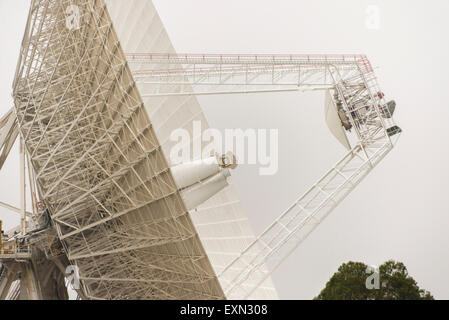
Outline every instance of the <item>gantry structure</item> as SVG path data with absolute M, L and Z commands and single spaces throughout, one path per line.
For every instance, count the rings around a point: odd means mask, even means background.
M 401 130 L 393 121 L 394 102 L 386 100 L 378 85 L 372 66 L 365 55 L 268 55 L 176 54 L 151 1 L 83 0 L 32 0 L 13 87 L 14 108 L 0 120 L 0 168 L 18 136 L 21 142 L 21 183 L 24 190 L 26 174 L 32 199 L 32 212 L 26 212 L 23 191 L 21 208 L 8 207 L 22 214 L 20 228 L 5 234 L 0 252 L 0 298 L 67 299 L 65 279 L 67 266 L 75 266 L 79 285 L 76 290 L 79 297 L 85 299 L 270 299 L 278 297 L 269 275 L 332 210 L 379 162 L 392 148 Z M 207 130 L 207 122 L 196 99 L 196 95 L 217 94 L 254 93 L 305 90 L 325 92 L 326 121 L 331 131 L 347 150 L 343 158 L 256 238 L 252 232 L 229 177 L 236 161 L 231 157 L 210 155 L 214 162 L 193 159 L 187 163 L 174 163 L 169 156 L 174 143 L 169 138 L 174 129 L 183 128 L 191 132 L 193 121 L 201 120 Z

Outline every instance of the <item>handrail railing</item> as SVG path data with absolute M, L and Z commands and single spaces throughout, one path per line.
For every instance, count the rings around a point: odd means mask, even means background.
M 0 243 L 0 257 L 5 258 L 9 256 L 13 257 L 14 256 L 27 256 L 31 255 L 31 244 L 26 244 L 6 243 Z

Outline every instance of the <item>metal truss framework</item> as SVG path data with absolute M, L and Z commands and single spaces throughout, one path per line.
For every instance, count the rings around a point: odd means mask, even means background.
M 360 72 L 369 73 L 373 71 L 370 63 L 365 55 L 318 55 L 314 54 L 304 55 L 210 54 L 194 54 L 128 53 L 127 57 L 130 64 L 134 69 L 133 75 L 137 82 L 154 86 L 155 90 L 150 96 L 180 95 L 190 95 L 193 91 L 195 95 L 284 91 L 298 91 L 332 89 L 335 85 L 334 72 L 341 79 L 351 79 L 351 77 L 357 77 Z M 176 92 L 170 92 L 173 86 L 177 86 Z M 164 64 L 167 68 L 159 68 Z M 154 65 L 160 67 L 155 69 Z
M 164 54 L 150 53 L 146 54 L 128 53 L 128 60 L 133 68 L 133 73 L 137 81 L 143 84 L 159 85 L 158 89 L 148 95 L 163 96 L 196 94 L 218 94 L 260 92 L 323 90 L 331 90 L 349 118 L 353 129 L 354 145 L 343 158 L 282 214 L 245 250 L 218 275 L 228 299 L 247 299 L 287 257 L 373 168 L 394 146 L 387 129 L 395 127 L 391 114 L 382 107 L 387 103 L 379 87 L 372 67 L 366 56 L 362 55 L 234 55 L 212 54 Z M 153 64 L 159 66 L 157 69 L 152 68 Z
M 69 261 L 79 267 L 83 297 L 93 299 L 247 299 L 292 251 L 372 169 L 394 147 L 388 129 L 395 127 L 390 114 L 386 117 L 382 108 L 386 102 L 379 88 L 371 65 L 364 55 L 240 55 L 123 53 L 103 0 L 78 0 L 84 23 L 76 30 L 67 30 L 65 9 L 74 1 L 33 0 L 31 7 L 14 85 L 14 95 L 17 124 L 34 171 L 34 179 L 40 199 L 49 210 L 56 234 Z M 348 153 L 269 227 L 218 276 L 214 273 L 169 169 L 135 83 L 154 87 L 149 96 L 191 95 L 302 90 L 331 90 L 350 120 L 355 143 Z
M 39 193 L 50 213 L 58 236 L 71 263 L 79 267 L 84 296 L 93 299 L 215 299 L 225 298 L 206 256 L 163 156 L 114 30 L 104 1 L 77 1 L 83 22 L 78 30 L 67 30 L 65 9 L 74 1 L 50 1 L 34 0 L 31 5 L 28 23 L 14 85 L 14 95 L 18 125 L 34 169 Z

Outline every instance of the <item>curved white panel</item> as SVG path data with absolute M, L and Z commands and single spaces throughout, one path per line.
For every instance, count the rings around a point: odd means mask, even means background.
M 326 90 L 325 95 L 325 102 L 324 106 L 325 112 L 325 120 L 328 127 L 332 134 L 347 150 L 352 149 L 349 142 L 344 128 L 338 115 L 336 106 L 329 90 Z
M 255 239 L 234 187 L 230 184 L 192 211 L 190 215 L 203 245 L 216 274 L 218 274 Z M 174 49 L 152 1 L 148 0 L 106 0 L 108 9 L 123 50 L 127 53 L 175 53 Z M 171 167 L 175 166 L 170 161 L 170 150 L 178 142 L 170 141 L 170 135 L 174 129 L 182 128 L 190 133 L 191 141 L 201 140 L 198 135 L 194 136 L 193 121 L 201 121 L 201 132 L 208 128 L 208 123 L 195 96 L 175 96 L 143 97 L 146 110 L 150 118 L 164 154 Z M 250 299 L 278 299 L 277 293 L 269 277 L 260 288 L 251 295 Z M 164 88 L 159 88 L 153 84 L 136 83 L 141 96 L 155 92 L 163 93 Z M 169 92 L 176 92 L 176 85 L 175 90 L 171 87 Z M 148 65 L 140 66 L 148 70 Z M 202 142 L 204 148 L 208 142 Z M 228 281 L 221 277 L 219 281 Z M 135 69 L 139 69 L 139 65 Z

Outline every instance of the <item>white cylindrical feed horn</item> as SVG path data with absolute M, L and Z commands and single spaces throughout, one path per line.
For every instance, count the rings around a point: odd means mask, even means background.
M 197 160 L 190 162 L 180 164 L 172 168 L 171 170 L 176 183 L 179 189 L 185 188 L 201 181 L 220 172 L 221 168 L 218 164 L 216 157 L 209 157 L 211 158 Z
M 220 155 L 216 153 L 216 156 L 184 163 L 174 166 L 171 170 L 176 183 L 179 189 L 183 189 L 217 174 L 224 169 L 233 169 L 237 166 L 236 159 L 232 152 L 228 152 L 227 154 Z
M 229 177 L 230 173 L 228 169 L 226 169 L 213 176 L 201 182 L 195 184 L 181 191 L 181 195 L 184 200 L 186 206 L 188 210 L 193 209 L 200 205 L 219 192 L 227 186 L 228 186 L 227 177 Z

